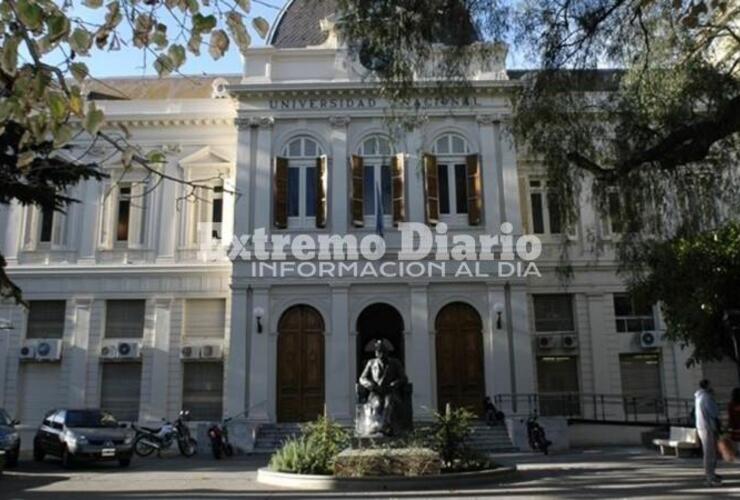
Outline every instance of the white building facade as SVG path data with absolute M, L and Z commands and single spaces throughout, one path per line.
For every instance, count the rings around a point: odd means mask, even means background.
M 656 308 L 638 311 L 624 293 L 611 247 L 617 228 L 599 217 L 584 194 L 578 231 L 563 236 L 543 174 L 534 156 L 518 151 L 509 133 L 511 91 L 516 85 L 504 66 L 505 55 L 471 71 L 471 94 L 445 99 L 426 95 L 395 112 L 406 117 L 403 134 L 388 125 L 389 107 L 333 35 L 327 6 L 308 11 L 302 0 L 293 0 L 280 14 L 267 47 L 250 49 L 243 76 L 212 79 L 110 82 L 130 98 L 95 95 L 111 126 L 125 125 L 137 145 L 167 150 L 166 174 L 211 187 L 200 190 L 121 167 L 120 157 L 95 144 L 90 152 L 111 173 L 108 183 L 84 182 L 70 193 L 79 200 L 64 216 L 17 205 L 3 207 L 0 217 L 2 248 L 12 277 L 22 288 L 30 310 L 7 303 L 0 307 L 0 317 L 13 326 L 0 336 L 0 405 L 28 425 L 35 425 L 53 407 L 104 407 L 124 420 L 155 421 L 188 407 L 199 421 L 239 415 L 254 423 L 304 421 L 324 412 L 347 423 L 354 415 L 355 383 L 372 339 L 387 338 L 412 381 L 415 418 L 427 418 L 446 403 L 479 407 L 484 396 L 493 396 L 506 412 L 527 413 L 536 406 L 544 413 L 619 418 L 627 413 L 664 413 L 669 399 L 690 398 L 704 370 L 685 368 L 686 352 L 659 339 L 662 323 Z M 431 230 L 475 237 L 500 234 L 503 222 L 512 224 L 512 237 L 534 233 L 543 240 L 543 254 L 535 261 L 540 275 L 491 275 L 259 276 L 251 261 L 227 257 L 233 238 L 263 230 L 267 236 L 376 235 L 382 230 L 387 250 L 381 262 L 398 262 L 400 222 L 426 224 Z M 557 273 L 562 237 L 568 238 L 573 278 L 565 288 Z M 732 369 L 715 369 L 717 385 L 734 380 Z M 601 396 L 617 403 L 599 406 Z M 654 345 L 643 333 L 656 332 Z

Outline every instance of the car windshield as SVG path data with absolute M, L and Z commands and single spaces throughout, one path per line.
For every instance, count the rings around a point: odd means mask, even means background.
M 12 419 L 10 417 L 5 410 L 1 409 L 0 410 L 0 425 L 6 425 L 4 426 L 10 425 Z
M 76 428 L 89 428 L 112 427 L 117 427 L 117 420 L 110 414 L 106 412 L 91 410 L 82 411 L 76 410 L 66 412 L 65 423 L 67 427 Z

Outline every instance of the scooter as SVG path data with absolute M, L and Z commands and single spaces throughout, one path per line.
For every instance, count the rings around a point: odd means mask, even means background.
M 537 450 L 541 451 L 546 455 L 548 455 L 548 449 L 552 442 L 547 440 L 544 428 L 537 422 L 537 415 L 536 413 L 530 416 L 526 423 L 529 445 L 532 450 Z
M 221 459 L 224 455 L 230 458 L 233 454 L 233 448 L 229 441 L 228 432 L 228 424 L 233 418 L 225 418 L 220 424 L 216 423 L 208 429 L 207 434 L 210 440 L 212 452 L 215 459 Z
M 133 426 L 137 433 L 134 443 L 134 450 L 136 454 L 143 457 L 149 455 L 157 449 L 158 455 L 163 450 L 169 449 L 176 441 L 180 452 L 183 456 L 190 457 L 196 454 L 197 448 L 197 441 L 191 436 L 190 431 L 185 422 L 189 416 L 189 411 L 184 410 L 179 413 L 178 419 L 173 423 L 163 420 L 163 425 L 159 428 L 141 427 Z

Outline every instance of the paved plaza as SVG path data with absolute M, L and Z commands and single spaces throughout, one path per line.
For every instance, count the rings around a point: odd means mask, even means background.
M 6 472 L 0 483 L 0 499 L 70 499 L 83 500 L 96 498 L 142 500 L 154 499 L 279 498 L 457 498 L 672 498 L 740 498 L 740 464 L 723 464 L 718 472 L 725 477 L 725 487 L 709 489 L 703 485 L 700 459 L 678 459 L 660 456 L 646 449 L 616 449 L 571 451 L 547 457 L 528 453 L 497 455 L 497 461 L 506 464 L 517 463 L 520 470 L 518 477 L 505 483 L 458 491 L 336 493 L 291 491 L 262 485 L 256 482 L 256 470 L 267 462 L 267 456 L 244 457 L 217 462 L 205 455 L 191 459 L 177 457 L 138 459 L 127 469 L 120 469 L 114 465 L 92 465 L 69 471 L 63 470 L 57 462 L 48 459 L 43 465 L 23 460 L 19 468 Z

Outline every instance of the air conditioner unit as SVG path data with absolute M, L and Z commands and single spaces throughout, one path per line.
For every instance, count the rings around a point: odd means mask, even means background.
M 133 359 L 139 358 L 141 353 L 140 346 L 139 342 L 119 342 L 117 346 L 118 358 Z
M 563 349 L 574 349 L 578 347 L 578 339 L 577 335 L 571 334 L 567 334 L 562 336 L 561 341 L 561 345 Z
M 204 359 L 222 359 L 222 345 L 214 345 L 210 344 L 208 345 L 204 345 L 200 347 L 200 357 Z
M 56 361 L 61 359 L 62 349 L 62 339 L 49 339 L 47 340 L 38 340 L 35 347 L 36 349 L 36 355 L 35 359 L 41 361 Z
M 549 335 L 541 335 L 537 337 L 537 347 L 542 350 L 547 350 L 556 348 L 556 337 Z
M 200 354 L 200 349 L 198 346 L 190 345 L 186 345 L 181 348 L 180 358 L 183 360 L 194 360 L 199 358 Z
M 100 357 L 104 359 L 114 359 L 118 358 L 118 342 L 110 343 L 110 342 L 104 344 L 101 348 Z
M 19 358 L 23 360 L 31 360 L 35 359 L 36 351 L 36 342 L 25 342 L 21 347 L 19 353 Z
M 644 331 L 639 334 L 640 346 L 644 349 L 650 349 L 660 347 L 661 343 L 662 344 L 659 332 L 651 331 Z

